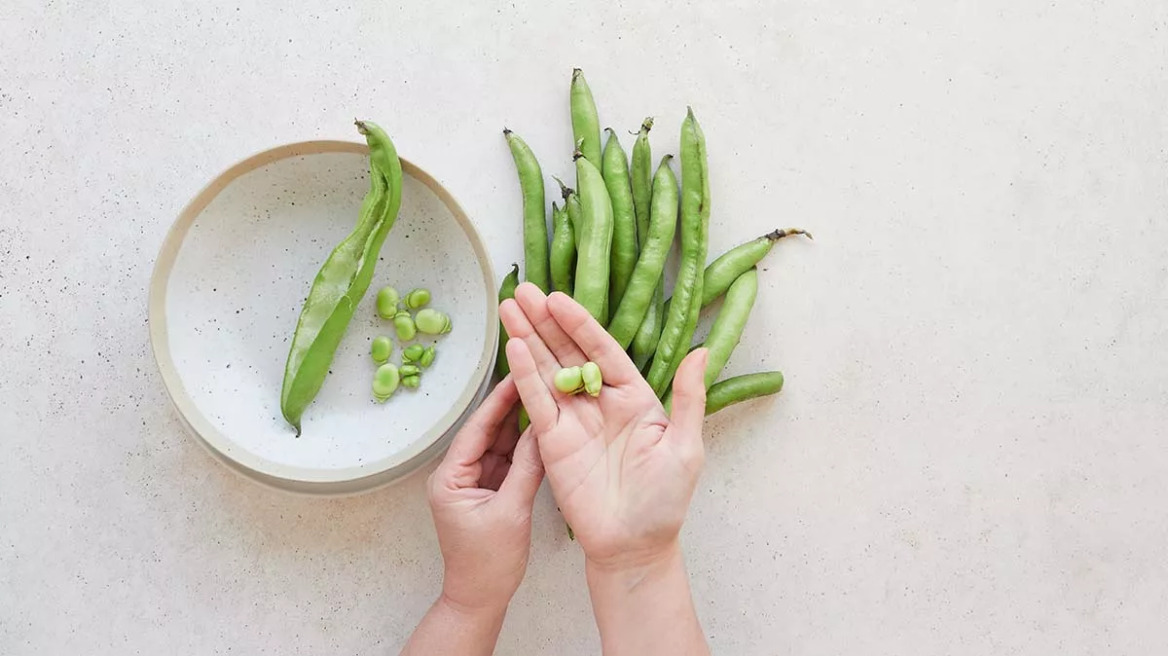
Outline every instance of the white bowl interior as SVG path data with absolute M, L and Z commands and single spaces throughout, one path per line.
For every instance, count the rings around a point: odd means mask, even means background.
M 398 466 L 444 436 L 484 382 L 490 364 L 485 341 L 492 336 L 493 303 L 484 284 L 484 267 L 466 230 L 435 191 L 411 174 L 404 176 L 402 211 L 381 252 L 373 283 L 354 316 L 321 391 L 305 413 L 300 439 L 280 414 L 280 394 L 287 351 L 302 305 L 318 269 L 331 251 L 354 227 L 368 184 L 368 158 L 360 152 L 320 152 L 278 159 L 230 180 L 194 218 L 175 256 L 166 287 L 165 310 L 169 353 L 184 393 L 213 430 L 201 436 L 224 456 L 268 475 L 297 480 L 324 481 L 350 480 Z M 384 405 L 372 400 L 370 386 L 375 367 L 368 352 L 372 338 L 382 334 L 393 336 L 397 364 L 402 350 L 390 323 L 375 316 L 375 290 L 388 283 L 403 293 L 416 286 L 432 290 L 432 306 L 451 315 L 453 331 L 437 340 L 438 355 L 416 391 L 401 390 Z

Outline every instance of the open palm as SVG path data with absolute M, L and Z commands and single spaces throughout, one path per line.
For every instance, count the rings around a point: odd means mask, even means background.
M 705 401 L 704 372 L 707 354 L 702 348 L 689 355 L 678 370 L 674 387 L 673 418 L 666 415 L 661 403 L 617 342 L 577 303 L 561 292 L 546 297 L 535 285 L 525 284 L 516 289 L 515 299 L 501 305 L 501 318 L 511 338 L 506 352 L 517 388 L 530 417 L 552 491 L 568 523 L 573 527 L 588 558 L 593 562 L 619 564 L 653 557 L 676 541 L 703 462 L 701 431 Z M 554 374 L 559 368 L 580 365 L 590 360 L 600 365 L 605 383 L 598 398 L 560 393 L 553 385 Z

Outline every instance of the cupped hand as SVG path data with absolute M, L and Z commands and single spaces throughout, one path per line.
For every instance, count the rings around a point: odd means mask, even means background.
M 564 516 L 575 533 L 590 563 L 605 567 L 634 567 L 669 554 L 675 546 L 704 460 L 701 430 L 704 417 L 706 351 L 700 348 L 687 356 L 675 375 L 672 417 L 667 416 L 658 398 L 621 347 L 583 307 L 561 292 L 546 297 L 535 285 L 519 285 L 514 300 L 505 301 L 499 312 L 510 337 L 506 352 L 518 390 L 529 416 L 553 493 Z M 563 394 L 554 387 L 553 378 L 558 368 L 579 365 L 590 360 L 599 364 L 605 381 L 599 397 Z
M 535 441 L 529 431 L 520 437 L 517 425 L 518 391 L 509 375 L 500 382 L 455 437 L 447 454 L 429 479 L 429 500 L 445 565 L 443 596 L 462 609 L 505 608 L 518 588 L 525 574 L 530 548 L 532 507 L 544 473 Z

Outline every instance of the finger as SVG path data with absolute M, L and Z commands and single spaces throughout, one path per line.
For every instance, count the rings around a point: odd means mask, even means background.
M 555 320 L 550 313 L 547 306 L 548 297 L 534 284 L 525 283 L 516 288 L 515 299 L 536 331 L 544 341 L 550 351 L 563 367 L 582 365 L 588 359 L 576 343 Z
M 521 307 L 514 299 L 509 299 L 500 305 L 500 317 L 506 329 L 511 341 L 520 340 L 526 344 L 541 376 L 550 383 L 555 372 L 560 368 L 560 364 L 536 331 Z
M 519 396 L 514 377 L 510 375 L 501 380 L 456 435 L 444 460 L 444 465 L 448 462 L 460 465 L 467 465 L 477 462 L 494 443 L 499 435 L 503 423 L 518 400 Z
M 680 448 L 691 453 L 701 453 L 703 448 L 702 437 L 702 429 L 705 413 L 706 390 L 704 382 L 705 371 L 708 358 L 708 349 L 700 348 L 689 354 L 684 358 L 674 378 L 671 423 L 668 431 L 669 439 L 675 440 Z
M 544 469 L 534 434 L 529 429 L 520 439 L 516 446 L 509 471 L 499 488 L 499 497 L 505 499 L 519 507 L 530 511 L 544 475 Z
M 643 379 L 636 367 L 617 341 L 594 319 L 588 311 L 565 294 L 556 292 L 549 297 L 547 305 L 551 315 L 580 348 L 588 359 L 598 364 L 603 372 L 604 382 L 609 385 L 624 385 Z
M 519 395 L 536 432 L 542 434 L 553 428 L 558 420 L 559 410 L 548 384 L 538 371 L 534 359 L 526 342 L 522 340 L 512 339 L 507 342 L 506 351 L 511 370 Z

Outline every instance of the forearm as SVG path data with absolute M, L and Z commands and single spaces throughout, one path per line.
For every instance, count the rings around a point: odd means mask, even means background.
M 470 608 L 457 604 L 443 594 L 431 607 L 401 652 L 402 656 L 488 656 L 493 654 L 506 611 L 506 604 L 488 608 Z
M 708 655 L 709 651 L 696 614 L 680 547 L 675 545 L 666 555 L 649 563 L 632 567 L 602 567 L 589 562 L 586 569 L 591 598 L 605 656 L 652 656 L 657 654 L 675 656 Z

